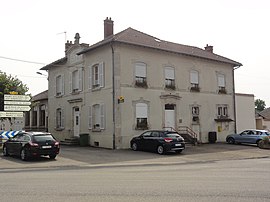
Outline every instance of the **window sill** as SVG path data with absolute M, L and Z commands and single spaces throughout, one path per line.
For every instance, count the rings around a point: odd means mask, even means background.
M 148 127 L 137 127 L 136 125 L 135 130 L 148 130 L 150 128 Z
M 60 127 L 62 128 L 53 128 L 57 131 L 63 131 L 64 129 L 64 127 Z

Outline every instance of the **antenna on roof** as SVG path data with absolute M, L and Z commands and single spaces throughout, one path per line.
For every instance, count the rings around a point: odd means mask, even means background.
M 57 35 L 64 34 L 65 34 L 65 43 L 67 40 L 67 32 L 65 30 L 64 32 L 58 33 L 57 34 Z

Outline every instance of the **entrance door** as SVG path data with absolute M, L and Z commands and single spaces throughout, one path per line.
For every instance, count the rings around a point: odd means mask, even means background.
M 166 104 L 165 107 L 165 127 L 167 128 L 171 128 L 175 129 L 175 106 L 170 104 Z
M 75 137 L 79 137 L 80 131 L 80 113 L 79 108 L 74 108 L 74 122 L 73 126 L 74 124 L 73 132 L 74 130 L 74 135 Z

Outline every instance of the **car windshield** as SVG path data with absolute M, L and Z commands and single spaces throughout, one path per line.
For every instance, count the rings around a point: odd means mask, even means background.
M 165 137 L 170 137 L 175 138 L 179 137 L 179 134 L 175 133 L 169 133 L 165 134 Z
M 55 141 L 55 140 L 52 135 L 37 135 L 33 136 L 34 143 L 35 142 L 40 142 L 51 141 Z

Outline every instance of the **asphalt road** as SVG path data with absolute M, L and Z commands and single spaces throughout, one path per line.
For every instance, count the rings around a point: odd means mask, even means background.
M 180 201 L 237 201 L 270 201 L 269 189 L 270 185 L 270 165 L 269 150 L 262 150 L 252 146 L 240 145 L 214 144 L 188 148 L 184 153 L 179 155 L 171 154 L 161 156 L 153 153 L 135 152 L 128 150 L 108 150 L 88 147 L 84 148 L 76 147 L 62 147 L 61 153 L 56 160 L 50 160 L 46 158 L 24 162 L 17 158 L 6 157 L 0 156 L 0 201 L 106 201 Z

